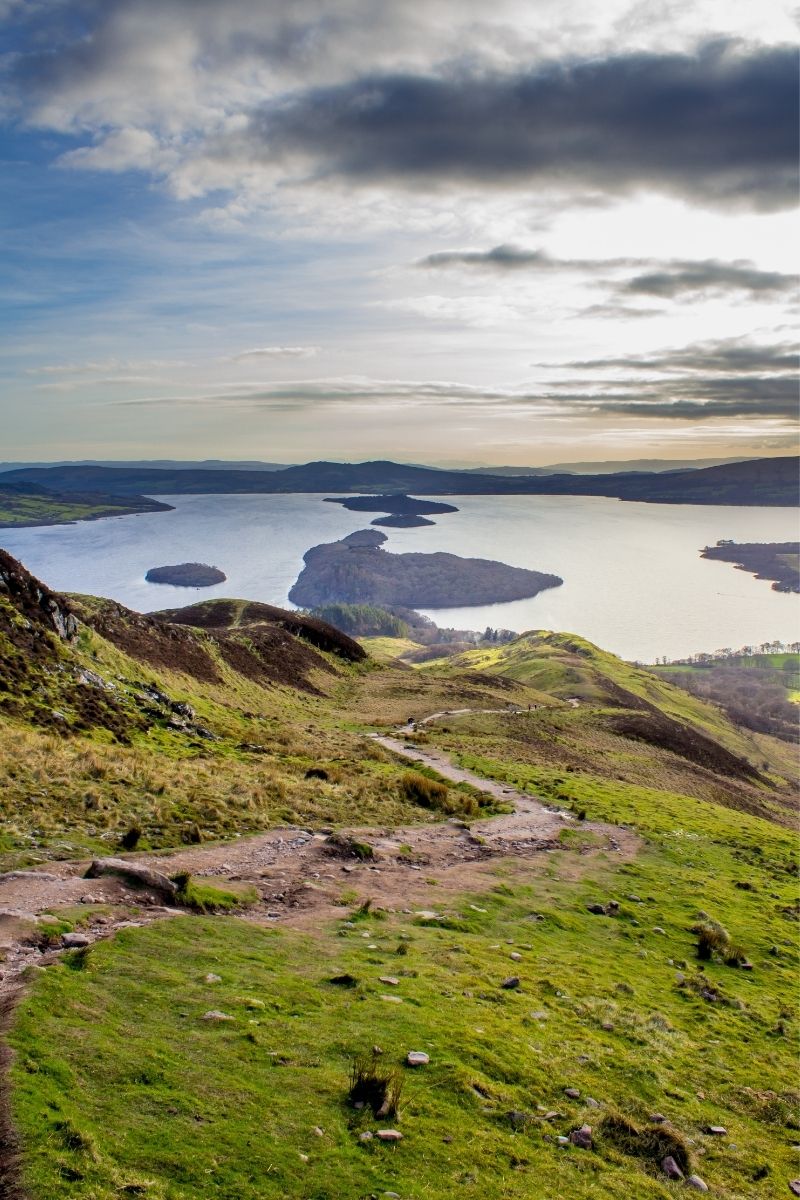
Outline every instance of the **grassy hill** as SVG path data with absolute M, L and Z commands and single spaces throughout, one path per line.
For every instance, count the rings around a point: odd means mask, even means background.
M 358 644 L 317 620 L 246 601 L 215 601 L 145 617 L 104 599 L 54 595 L 7 556 L 0 556 L 0 794 L 6 866 L 27 864 L 70 880 L 96 852 L 122 854 L 120 839 L 133 828 L 167 873 L 192 856 L 213 882 L 251 889 L 256 901 L 240 916 L 160 916 L 130 897 L 45 906 L 27 936 L 48 949 L 64 930 L 116 933 L 82 949 L 44 956 L 31 970 L 7 1039 L 13 1054 L 1 1140 L 17 1132 L 22 1166 L 0 1165 L 0 1191 L 23 1185 L 28 1200 L 103 1200 L 137 1194 L 160 1200 L 335 1200 L 395 1193 L 407 1200 L 557 1197 L 665 1200 L 692 1190 L 665 1177 L 661 1163 L 667 1152 L 722 1200 L 785 1196 L 796 1169 L 800 1106 L 796 1083 L 797 912 L 791 747 L 734 726 L 720 709 L 571 635 L 540 633 L 419 668 L 368 657 Z M 370 739 L 413 719 L 402 737 L 411 754 L 436 753 L 561 811 L 554 835 L 527 841 L 525 813 L 508 817 L 502 839 L 464 784 L 464 819 L 447 820 L 408 787 L 409 765 Z M 402 1086 L 397 1111 L 381 1117 L 351 1102 L 352 1071 L 358 1057 Z M 250 834 L 276 827 L 277 856 L 242 876 L 234 865 Z M 342 830 L 342 842 L 288 845 L 298 828 Z M 591 1127 L 590 1149 L 562 1140 L 585 1123 Z M 717 950 L 700 957 L 701 927 L 715 931 Z M 424 1067 L 406 1065 L 410 1049 L 430 1056 Z M 388 1127 L 403 1135 L 392 1144 L 375 1135 Z

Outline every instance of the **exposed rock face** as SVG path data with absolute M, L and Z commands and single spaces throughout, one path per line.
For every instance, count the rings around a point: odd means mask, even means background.
M 289 595 L 293 603 L 309 607 L 339 602 L 430 608 L 490 604 L 530 597 L 547 588 L 558 586 L 563 582 L 559 577 L 484 559 L 466 559 L 448 553 L 390 555 L 380 548 L 387 536 L 376 530 L 360 530 L 337 542 L 313 547 L 304 556 L 305 566 Z
M 226 581 L 227 576 L 217 567 L 199 563 L 184 563 L 153 568 L 147 571 L 145 577 L 146 581 L 153 583 L 187 587 L 206 587 L 215 585 Z
M 36 624 L 44 624 L 64 640 L 71 641 L 78 635 L 78 621 L 63 599 L 37 580 L 14 559 L 4 551 L 0 550 L 0 593 L 9 597 L 17 609 Z

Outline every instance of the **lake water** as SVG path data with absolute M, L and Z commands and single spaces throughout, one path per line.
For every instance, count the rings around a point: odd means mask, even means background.
M 575 632 L 624 657 L 644 661 L 778 639 L 790 642 L 800 637 L 797 596 L 772 592 L 769 582 L 759 581 L 727 564 L 700 559 L 699 549 L 724 537 L 742 541 L 784 541 L 798 538 L 798 515 L 795 509 L 640 504 L 593 497 L 447 497 L 460 511 L 436 518 L 434 527 L 387 531 L 389 552 L 444 550 L 468 557 L 489 558 L 560 575 L 565 584 L 531 599 L 493 606 L 427 611 L 440 625 L 476 629 L 489 625 L 521 631 L 538 628 Z M 199 495 L 158 497 L 176 506 L 173 512 L 137 515 L 65 526 L 0 531 L 0 544 L 54 589 L 110 596 L 139 611 L 190 604 L 201 598 L 225 596 L 249 598 L 284 606 L 308 548 L 368 526 L 372 516 L 325 503 L 319 495 Z M 149 584 L 142 577 L 151 566 L 198 560 L 219 566 L 229 578 L 223 585 L 199 590 Z

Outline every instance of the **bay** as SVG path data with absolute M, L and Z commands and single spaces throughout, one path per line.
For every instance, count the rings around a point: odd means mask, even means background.
M 798 538 L 797 509 L 643 504 L 592 497 L 447 497 L 460 511 L 436 518 L 435 526 L 388 531 L 387 551 L 446 551 L 468 557 L 488 558 L 561 575 L 565 584 L 531 599 L 498 605 L 425 610 L 439 625 L 466 628 L 552 629 L 576 633 L 626 658 L 649 662 L 696 652 L 800 637 L 797 596 L 773 592 L 770 586 L 727 564 L 700 559 L 699 549 L 724 537 L 740 541 L 784 541 Z M 320 495 L 206 495 L 158 497 L 176 506 L 173 512 L 135 515 L 65 526 L 0 531 L 0 544 L 54 589 L 109 596 L 140 612 L 185 605 L 202 598 L 226 596 L 253 599 L 284 606 L 308 548 L 368 526 L 371 517 L 325 503 Z M 220 567 L 229 579 L 214 588 L 188 589 L 146 583 L 143 576 L 150 567 L 196 560 Z

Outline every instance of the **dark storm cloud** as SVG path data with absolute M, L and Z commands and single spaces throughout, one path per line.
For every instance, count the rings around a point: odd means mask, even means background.
M 464 73 L 436 77 L 398 74 L 364 78 L 336 86 L 303 91 L 252 114 L 247 131 L 227 143 L 227 152 L 270 160 L 297 155 L 310 159 L 314 178 L 343 177 L 358 183 L 404 182 L 410 186 L 449 184 L 551 186 L 563 190 L 589 189 L 617 193 L 648 189 L 671 192 L 714 205 L 735 204 L 765 210 L 789 206 L 796 200 L 798 106 L 796 53 L 788 47 L 747 49 L 729 42 L 716 42 L 693 55 L 633 53 L 599 61 L 553 64 L 522 73 Z

